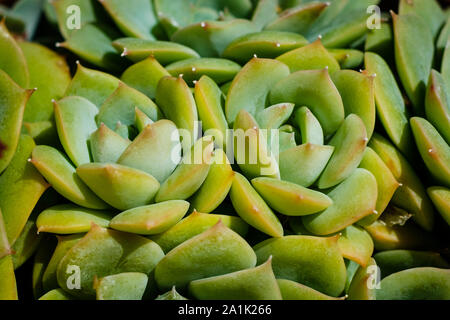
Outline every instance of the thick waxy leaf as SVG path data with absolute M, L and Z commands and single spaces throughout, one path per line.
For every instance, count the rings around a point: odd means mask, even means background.
M 144 94 L 120 82 L 117 88 L 104 102 L 101 106 L 97 118 L 98 125 L 102 122 L 106 124 L 112 130 L 119 120 L 120 123 L 127 126 L 135 124 L 135 108 L 137 107 L 154 121 L 162 118 L 161 113 L 157 105 L 149 98 Z
M 342 300 L 339 298 L 331 297 L 311 288 L 294 281 L 290 280 L 281 279 L 277 279 L 277 282 L 282 295 L 282 300 Z
M 378 300 L 446 300 L 450 299 L 450 270 L 435 268 L 426 267 L 422 268 L 414 268 L 398 272 L 391 275 L 382 280 L 380 284 L 381 289 L 376 292 L 376 296 Z
M 124 139 L 129 139 L 133 129 L 131 126 L 128 126 L 123 124 L 119 121 L 118 121 L 115 126 L 114 132 L 120 136 Z
M 436 71 L 432 69 L 428 84 L 425 103 L 425 113 L 427 118 L 439 132 L 449 145 L 450 143 L 450 95 L 444 80 L 442 76 Z
M 200 213 L 195 211 L 183 219 L 170 229 L 158 235 L 150 237 L 153 241 L 159 244 L 166 253 L 182 243 L 195 236 L 202 233 L 216 224 L 220 221 L 226 226 L 240 235 L 245 236 L 248 230 L 248 225 L 239 218 L 239 217 L 215 214 L 210 214 Z
M 291 103 L 281 103 L 266 108 L 256 115 L 256 119 L 260 127 L 261 128 L 270 130 L 271 129 L 277 129 L 281 127 L 290 117 L 294 109 L 294 105 Z
M 267 99 L 269 92 L 276 83 L 289 75 L 289 70 L 287 66 L 280 62 L 274 60 L 253 58 L 241 70 L 234 79 L 228 92 L 226 101 L 225 110 L 228 123 L 232 124 L 235 120 L 240 110 L 244 109 L 254 116 L 265 108 Z M 276 101 L 279 103 L 287 101 Z
M 448 224 L 450 225 L 450 189 L 442 187 L 431 187 L 427 189 L 428 194 L 433 202 L 433 203 L 438 211 Z
M 245 177 L 238 173 L 235 173 L 230 193 L 230 198 L 234 208 L 241 218 L 250 225 L 262 232 L 274 237 L 283 237 L 283 228 L 277 217 L 267 205 L 261 197 L 252 186 Z
M 178 131 L 174 123 L 168 120 L 160 120 L 147 126 L 135 139 L 127 148 L 120 157 L 117 163 L 126 166 L 138 169 L 147 172 L 157 179 L 161 183 L 165 181 L 170 175 L 178 164 L 181 158 L 181 149 Z
M 413 132 L 418 149 L 428 169 L 436 180 L 450 189 L 450 147 L 436 129 L 425 119 L 417 117 L 410 118 L 411 127 Z
M 352 280 L 358 270 L 359 268 L 360 270 L 360 265 L 357 263 L 351 260 L 345 260 L 344 259 L 347 270 L 347 276 L 345 288 L 345 293 L 348 293 L 348 290 Z
M 390 65 L 394 65 L 394 49 L 393 32 L 392 23 L 387 21 L 381 21 L 380 27 L 379 29 L 375 28 L 368 31 L 365 43 L 364 49 L 366 52 L 371 51 L 370 52 L 378 55 L 389 62 Z M 368 69 L 367 64 L 366 67 Z
M 44 0 L 36 0 L 38 1 L 30 0 L 22 0 L 20 1 L 16 1 L 9 10 L 5 10 L 4 6 L 0 6 L 0 15 L 4 15 L 6 19 L 6 23 L 9 27 L 11 24 L 11 29 L 25 38 L 29 40 L 33 37 L 39 24 L 42 11 L 44 4 Z
M 85 24 L 79 29 L 74 30 L 70 35 L 65 42 L 59 43 L 56 46 L 65 48 L 71 51 L 83 59 L 99 67 L 114 71 L 120 71 L 124 69 L 125 65 L 123 60 L 112 45 L 111 41 L 119 36 L 116 33 L 109 30 L 104 30 L 100 27 L 94 24 Z
M 42 121 L 38 122 L 23 122 L 22 132 L 31 136 L 38 145 L 43 145 L 60 146 L 59 138 L 57 133 L 56 124 L 52 121 Z
M 148 277 L 145 273 L 131 272 L 126 272 L 118 274 L 106 276 L 94 282 L 94 287 L 96 291 L 96 300 L 141 300 L 145 292 L 148 281 Z
M 414 147 L 412 143 L 412 134 L 409 125 L 409 113 L 405 106 L 404 99 L 397 83 L 387 63 L 379 55 L 369 52 L 365 52 L 365 67 L 370 74 L 376 75 L 374 81 L 374 89 L 377 114 L 380 121 L 389 137 L 396 147 L 400 149 L 405 155 L 410 156 L 414 153 Z
M 416 15 L 412 14 L 404 14 L 396 15 L 392 12 L 394 30 L 395 50 L 395 59 L 398 73 L 404 88 L 413 105 L 415 114 L 421 116 L 424 112 L 424 103 L 426 87 L 431 69 L 434 52 L 434 48 L 432 36 L 429 28 L 422 19 L 418 19 Z M 418 37 L 421 41 L 417 42 Z
M 113 19 L 119 29 L 127 36 L 145 39 L 154 39 L 153 30 L 157 24 L 157 20 L 155 16 L 153 5 L 153 1 L 149 1 L 133 0 L 129 1 L 117 0 L 101 0 L 100 2 Z
M 200 188 L 190 200 L 191 207 L 200 212 L 209 213 L 216 209 L 224 200 L 228 194 L 232 184 L 235 174 L 226 155 L 222 149 L 216 149 L 211 160 L 211 164 L 208 175 Z
M 279 168 L 275 156 L 277 151 L 269 147 L 279 147 L 275 144 L 274 146 L 270 141 L 272 132 L 268 133 L 265 129 L 260 130 L 256 121 L 246 110 L 241 110 L 238 115 L 234 123 L 234 130 L 233 135 L 234 141 L 234 155 L 237 163 L 246 176 L 250 178 L 266 176 L 280 179 Z
M 192 281 L 189 285 L 189 291 L 196 299 L 203 300 L 281 300 L 281 294 L 272 269 L 271 258 L 268 261 L 257 267 L 223 275 Z
M 38 233 L 34 217 L 31 217 L 26 223 L 19 236 L 15 242 L 12 248 L 14 254 L 12 255 L 13 261 L 14 269 L 20 268 L 24 263 L 28 261 L 30 257 L 34 255 L 38 248 L 43 237 L 42 234 L 40 236 Z
M 381 278 L 383 278 L 397 272 L 413 268 L 424 267 L 450 268 L 450 266 L 446 260 L 437 252 L 408 250 L 390 250 L 377 253 L 373 256 L 381 270 Z
M 0 286 L 3 290 L 0 290 L 0 300 L 18 300 L 18 296 L 13 264 L 11 255 L 0 259 Z
M 57 277 L 57 268 L 61 260 L 66 254 L 80 239 L 84 237 L 83 233 L 78 234 L 63 236 L 57 236 L 57 243 L 56 248 L 51 248 L 55 250 L 49 250 L 51 254 L 44 269 L 42 277 L 42 286 L 44 291 L 46 291 L 59 288 Z
M 125 272 L 139 272 L 148 275 L 165 255 L 157 244 L 150 240 L 140 236 L 102 228 L 95 225 L 94 224 L 90 231 L 76 244 L 72 247 L 62 259 L 58 265 L 57 274 L 58 284 L 67 292 L 77 297 L 84 299 L 94 298 L 96 293 L 93 287 L 94 277 L 100 278 L 109 275 L 117 274 Z M 81 274 L 79 289 L 72 289 L 68 287 L 72 282 L 71 277 L 77 271 L 69 266 L 78 266 L 78 270 Z
M 337 48 L 350 46 L 359 40 L 364 37 L 367 31 L 367 16 L 356 18 L 351 19 L 348 23 L 339 26 L 323 35 L 322 38 L 323 44 L 328 48 Z
M 328 236 L 339 235 L 338 245 L 343 257 L 362 266 L 366 266 L 374 250 L 374 243 L 369 233 L 362 228 L 354 225 L 351 225 L 338 232 Z M 296 218 L 291 218 L 289 221 L 289 225 L 295 234 L 312 236 L 315 235 L 306 229 L 300 217 Z
M 6 256 L 12 254 L 13 252 L 9 243 L 7 232 L 4 222 L 3 216 L 0 209 L 0 260 Z
M 34 90 L 25 90 L 18 86 L 4 71 L 0 69 L 0 173 L 4 171 L 11 161 L 16 151 L 19 140 L 22 123 L 25 107 L 33 91 Z
M 119 158 L 132 141 L 125 139 L 110 129 L 103 123 L 100 126 L 90 137 L 89 144 L 90 142 L 90 148 L 94 162 L 105 163 L 115 163 Z
M 28 160 L 35 146 L 35 144 L 31 137 L 23 134 L 20 138 L 17 150 L 9 166 L 0 177 L 0 205 L 6 230 L 7 237 L 10 245 L 13 245 L 21 233 L 32 211 L 40 198 L 49 185 L 42 177 Z
M 160 64 L 153 56 L 149 56 L 149 57 L 141 61 L 134 64 L 125 70 L 120 79 L 129 86 L 136 89 L 145 94 L 150 98 L 154 100 L 158 82 L 162 77 L 171 75 Z
M 329 53 L 333 55 L 333 56 L 337 61 L 342 69 L 354 69 L 362 65 L 364 58 L 364 53 L 358 50 L 352 49 L 328 49 Z
M 372 258 L 370 258 L 370 261 L 367 266 L 363 267 L 359 267 L 352 279 L 348 289 L 348 300 L 376 300 L 376 293 L 377 289 L 376 284 L 372 286 L 368 285 L 371 279 L 374 275 L 372 270 L 377 267 L 376 261 Z
M 182 0 L 167 1 L 163 0 L 155 0 L 155 8 L 158 14 L 158 18 L 162 23 L 169 36 L 180 27 L 184 27 L 194 23 L 206 20 L 217 20 L 219 17 L 219 11 L 223 13 L 224 12 L 234 17 L 247 17 L 252 9 L 252 4 L 251 0 L 214 0 L 210 1 Z
M 83 66 L 78 62 L 76 72 L 65 93 L 65 96 L 80 96 L 89 100 L 99 108 L 103 103 L 117 88 L 120 80 L 113 76 L 103 72 L 87 68 Z
M 177 61 L 192 58 L 198 58 L 199 54 L 190 48 L 180 44 L 166 41 L 155 41 L 132 38 L 121 38 L 114 41 L 113 45 L 122 55 L 134 62 L 138 62 L 152 56 L 161 64 L 164 65 Z
M 436 55 L 435 59 L 442 60 L 450 35 L 450 21 L 449 17 L 445 18 L 447 19 L 445 24 L 442 28 L 439 33 L 439 36 L 436 41 Z
M 179 129 L 185 129 L 189 131 L 191 136 L 191 141 L 186 143 L 186 145 L 191 145 L 196 141 L 197 133 L 196 122 L 198 119 L 196 104 L 191 91 L 182 77 L 163 77 L 159 82 L 156 91 L 156 102 L 166 117 L 170 120 L 174 122 Z
M 182 161 L 175 170 L 162 185 L 156 196 L 155 201 L 160 202 L 170 200 L 183 200 L 187 199 L 191 196 L 201 187 L 207 176 L 210 168 L 214 144 L 210 136 L 206 136 L 196 141 L 192 148 L 183 157 Z
M 364 72 L 362 73 L 350 70 L 341 70 L 332 74 L 332 79 L 337 88 L 338 89 L 342 99 L 346 116 L 350 114 L 355 114 L 359 116 L 365 125 L 368 139 L 371 137 L 374 130 L 376 117 L 374 91 L 374 77 Z
M 220 87 L 220 88 L 222 92 L 225 96 L 227 95 L 230 87 L 231 87 L 232 81 L 228 82 L 224 84 L 221 86 Z
M 378 154 L 369 147 L 367 147 L 359 167 L 370 171 L 376 179 L 377 183 L 377 190 L 378 194 L 376 206 L 374 214 L 366 217 L 359 221 L 358 224 L 363 225 L 368 225 L 374 222 L 384 211 L 391 200 L 395 192 L 400 185 L 397 181 L 388 167 L 378 155 Z
M 81 166 L 77 168 L 77 174 L 86 184 L 97 195 L 107 203 L 120 210 L 126 210 L 151 203 L 159 189 L 160 185 L 158 181 L 151 175 L 143 171 L 121 165 L 110 163 L 103 164 L 101 163 L 89 163 Z
M 75 300 L 74 297 L 73 297 L 63 290 L 61 289 L 54 289 L 41 296 L 38 300 L 42 300 L 47 301 L 45 300 L 54 301 L 58 301 Z
M 310 143 L 306 143 L 284 151 L 280 153 L 279 158 L 280 175 L 282 180 L 289 181 L 305 187 L 311 186 L 319 177 L 325 168 L 334 151 L 334 146 L 329 146 L 315 145 Z M 300 166 L 297 164 L 303 164 Z
M 30 77 L 29 86 L 37 89 L 30 99 L 25 110 L 24 121 L 34 122 L 39 121 L 47 121 L 53 119 L 53 108 L 52 99 L 58 100 L 62 98 L 71 80 L 69 68 L 64 58 L 43 46 L 35 43 L 27 42 L 21 42 L 19 45 L 23 52 L 27 63 Z
M 11 77 L 19 86 L 26 87 L 29 85 L 29 74 L 27 62 L 23 52 L 12 36 L 9 32 L 5 25 L 5 21 L 3 19 L 0 23 L 0 50 L 2 54 L 0 58 L 0 69 L 5 73 Z
M 374 244 L 372 239 L 370 235 L 367 231 L 360 227 L 354 225 L 350 225 L 339 233 L 340 236 L 338 241 L 338 245 L 344 257 L 345 258 L 356 262 L 363 267 L 368 266 L 369 262 L 374 250 Z
M 215 225 L 215 226 L 196 236 L 184 242 L 169 252 L 161 261 L 157 266 L 155 270 L 155 278 L 159 288 L 162 290 L 168 290 L 174 285 L 181 289 L 186 288 L 191 281 L 225 274 L 245 269 L 254 267 L 256 263 L 256 256 L 252 249 L 243 238 L 220 222 Z
M 278 18 L 270 23 L 265 27 L 266 30 L 270 30 L 285 31 L 293 32 L 301 34 L 305 34 L 309 28 L 322 12 L 328 5 L 326 2 L 314 2 L 312 3 L 308 3 L 288 9 L 282 12 Z
M 420 17 L 428 26 L 434 38 L 436 38 L 437 35 L 445 21 L 445 14 L 436 0 L 400 0 L 399 7 L 399 14 L 414 14 Z
M 171 40 L 189 47 L 196 51 L 203 57 L 216 57 L 221 56 L 228 45 L 234 40 L 241 36 L 258 31 L 256 26 L 248 20 L 240 19 L 235 19 L 227 21 L 212 21 L 210 18 L 209 21 L 204 21 L 189 25 L 177 31 L 171 36 Z
M 332 1 L 329 6 L 325 8 L 320 16 L 315 20 L 313 24 L 308 30 L 307 34 L 310 39 L 316 39 L 320 34 L 325 38 L 332 39 L 336 37 L 341 40 L 345 40 L 348 45 L 356 39 L 360 38 L 367 30 L 367 24 L 365 20 L 363 24 L 364 31 L 361 27 L 354 30 L 349 30 L 348 26 L 351 26 L 362 19 L 367 20 L 367 8 L 371 5 L 378 4 L 379 0 L 361 0 L 359 1 Z M 345 44 L 340 47 L 345 47 Z
M 320 39 L 308 45 L 288 52 L 278 57 L 277 60 L 282 62 L 286 64 L 289 68 L 291 72 L 295 72 L 301 70 L 311 70 L 328 68 L 330 73 L 340 70 L 340 67 L 333 55 L 328 52 L 323 45 Z
M 218 84 L 220 84 L 232 80 L 236 74 L 240 71 L 241 67 L 236 63 L 227 59 L 215 58 L 193 58 L 175 62 L 167 66 L 166 69 L 172 76 L 176 77 L 181 76 L 188 83 L 194 83 L 204 75 L 208 76 Z
M 197 108 L 199 120 L 202 122 L 203 131 L 208 135 L 213 135 L 217 146 L 225 147 L 227 140 L 227 134 L 228 124 L 224 114 L 224 111 L 222 105 L 222 93 L 220 89 L 212 79 L 205 75 L 200 78 L 200 80 L 196 82 L 194 90 L 194 96 Z
M 98 110 L 95 105 L 85 98 L 74 96 L 67 97 L 54 103 L 55 119 L 59 137 L 65 151 L 76 167 L 77 166 L 91 162 L 88 141 L 92 133 L 97 130 L 97 126 L 95 120 Z
M 328 196 L 317 191 L 311 190 L 291 182 L 283 181 L 271 178 L 256 178 L 251 181 L 253 186 L 268 204 L 271 207 L 278 212 L 291 216 L 300 216 L 312 214 L 324 210 L 330 206 L 333 202 Z
M 146 235 L 160 234 L 168 230 L 180 221 L 189 209 L 189 203 L 182 200 L 172 200 L 164 202 L 135 208 L 123 212 L 112 219 L 110 223 L 111 228 L 121 231 Z
M 54 148 L 47 146 L 36 146 L 33 151 L 31 162 L 57 192 L 69 200 L 83 207 L 94 209 L 107 209 L 108 205 L 96 196 L 84 183 L 78 176 L 75 168 L 61 152 Z
M 143 112 L 138 108 L 136 106 L 135 111 L 135 126 L 139 132 L 143 131 L 147 125 L 154 123 L 152 119 L 151 119 Z
M 280 139 L 279 145 L 280 143 L 278 152 L 282 152 L 292 148 L 296 147 L 297 145 L 295 138 L 295 135 L 297 135 L 293 132 L 289 133 L 280 131 L 279 134 L 279 141 Z M 276 153 L 274 152 L 274 154 L 278 154 Z
M 327 235 L 341 230 L 370 214 L 372 214 L 375 209 L 377 197 L 377 185 L 375 177 L 367 170 L 357 168 L 354 173 L 340 184 L 326 194 L 334 201 L 332 205 L 322 212 L 316 214 L 303 217 L 303 222 L 306 228 L 315 235 Z
M 328 7 L 323 10 L 321 14 L 307 31 L 307 36 L 309 40 L 316 39 L 321 36 L 326 47 L 335 48 L 340 48 L 348 46 L 365 35 L 368 30 L 367 23 L 369 16 L 367 12 L 367 8 L 372 5 L 376 5 L 380 2 L 377 0 L 362 0 L 358 1 L 332 1 Z
M 324 145 L 324 137 L 322 128 L 319 122 L 312 112 L 306 107 L 301 107 L 295 111 L 295 121 L 299 128 L 301 132 L 302 144 L 306 144 L 308 143 L 318 145 Z
M 252 16 L 251 21 L 261 30 L 268 24 L 278 18 L 277 12 L 278 6 L 278 0 L 259 0 L 255 6 Z
M 214 19 L 214 20 L 218 18 L 218 14 L 216 10 L 220 9 L 219 5 L 221 1 L 202 1 L 202 2 L 187 0 L 189 1 L 179 0 L 170 1 L 160 0 L 155 0 L 154 3 L 158 18 L 162 23 L 166 31 L 169 36 L 177 29 L 191 24 L 197 22 L 199 22 L 206 18 Z
M 337 132 L 329 142 L 330 145 L 335 147 L 334 153 L 321 176 L 318 182 L 318 186 L 320 189 L 324 189 L 332 187 L 338 184 L 350 176 L 359 165 L 363 157 L 368 140 L 366 130 L 363 122 L 356 114 L 350 114 L 345 120 Z
M 227 58 L 237 61 L 241 63 L 245 63 L 255 56 L 255 55 L 260 58 L 275 58 L 286 52 L 302 47 L 308 44 L 308 41 L 302 36 L 296 33 L 277 31 L 262 31 L 260 32 L 247 34 L 236 39 L 227 46 L 222 55 Z
M 442 62 L 441 69 L 441 73 L 444 79 L 445 83 L 447 87 L 447 92 L 449 92 L 450 90 L 450 40 L 447 40 L 446 44 L 446 48 L 444 52 Z
M 51 258 L 57 244 L 56 237 L 44 237 L 42 240 L 34 257 L 32 272 L 32 285 L 33 295 L 36 300 L 45 293 L 42 280 L 48 264 Z
M 47 209 L 40 213 L 36 222 L 38 230 L 38 232 L 46 232 L 60 234 L 84 233 L 90 230 L 92 222 L 103 227 L 107 227 L 112 215 L 110 212 L 105 212 L 83 208 L 73 205 L 58 205 Z
M 344 108 L 343 103 L 338 91 L 332 81 L 326 68 L 322 70 L 314 70 L 298 71 L 286 77 L 271 88 L 270 101 L 272 103 L 290 102 L 299 107 L 306 106 L 312 111 L 319 121 L 326 137 L 332 135 L 339 127 L 344 119 Z
M 277 278 L 295 281 L 331 296 L 338 296 L 344 290 L 346 275 L 346 271 L 344 261 L 337 244 L 338 237 L 323 238 L 307 236 L 287 236 L 280 238 L 269 239 L 258 244 L 254 247 L 257 257 L 258 264 L 264 263 L 272 255 L 272 264 L 275 275 Z

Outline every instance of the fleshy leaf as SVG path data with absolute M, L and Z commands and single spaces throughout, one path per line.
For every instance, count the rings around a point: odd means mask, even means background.
M 94 209 L 107 209 L 108 205 L 96 196 L 83 182 L 76 173 L 76 170 L 65 156 L 57 149 L 47 146 L 36 146 L 33 151 L 31 162 L 42 175 L 52 186 L 56 191 L 69 200 L 83 207 Z
M 11 161 L 18 145 L 25 107 L 31 95 L 35 91 L 31 90 L 25 90 L 18 86 L 4 71 L 0 69 L 0 173 L 3 172 Z
M 189 209 L 189 203 L 182 200 L 172 200 L 164 202 L 134 208 L 123 212 L 113 218 L 110 223 L 110 228 L 121 231 L 145 235 L 150 235 L 163 233 L 172 227 L 180 221 Z
M 159 288 L 162 290 L 168 290 L 174 285 L 182 289 L 186 288 L 190 281 L 226 274 L 248 268 L 254 267 L 256 263 L 256 257 L 254 252 L 247 242 L 236 233 L 220 222 L 214 226 L 202 233 L 184 242 L 180 245 L 169 252 L 161 261 L 157 266 L 155 270 L 155 278 Z M 215 263 L 218 261 L 226 261 L 226 263 Z
M 125 150 L 116 163 L 141 170 L 150 174 L 162 183 L 168 178 L 178 164 L 181 158 L 181 146 L 178 131 L 174 123 L 168 120 L 160 120 L 147 126 Z
M 110 163 L 89 163 L 81 166 L 77 168 L 77 174 L 86 185 L 102 199 L 113 207 L 122 210 L 126 210 L 151 203 L 159 189 L 160 185 L 158 181 L 151 175 L 143 171 L 121 165 Z
M 46 232 L 60 234 L 67 234 L 84 233 L 89 231 L 92 223 L 96 224 L 103 227 L 107 227 L 112 215 L 110 212 L 105 212 L 83 208 L 70 204 L 68 205 L 58 205 L 47 209 L 41 212 L 38 217 L 36 222 L 38 230 L 38 232 Z
M 230 198 L 234 208 L 241 218 L 250 225 L 262 232 L 274 237 L 283 237 L 283 228 L 277 217 L 268 206 L 246 178 L 240 174 L 236 172 L 234 178 L 230 193 Z
M 55 120 L 59 137 L 65 151 L 76 167 L 85 163 L 89 163 L 91 159 L 88 142 L 92 133 L 97 130 L 97 126 L 95 120 L 98 110 L 94 104 L 84 98 L 75 96 L 71 96 L 62 99 L 58 101 L 54 102 Z

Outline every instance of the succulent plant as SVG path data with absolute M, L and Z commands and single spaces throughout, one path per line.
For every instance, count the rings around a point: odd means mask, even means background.
M 101 300 L 182 300 L 189 299 L 304 300 L 450 299 L 449 243 L 450 215 L 450 17 L 435 0 L 400 0 L 397 13 L 381 14 L 378 28 L 368 28 L 368 6 L 380 4 L 377 0 L 292 1 L 282 0 L 98 0 L 20 0 L 12 8 L 0 7 L 0 114 L 0 299 L 16 299 L 24 279 L 16 279 L 15 270 L 28 263 L 32 266 L 33 296 L 42 300 L 96 299 Z M 55 48 L 44 46 L 47 31 L 56 35 Z M 40 32 L 39 18 L 51 30 Z M 367 284 L 370 275 L 375 274 L 374 286 Z

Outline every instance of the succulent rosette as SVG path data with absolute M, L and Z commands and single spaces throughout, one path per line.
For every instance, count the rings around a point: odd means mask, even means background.
M 102 300 L 204 300 L 301 300 L 450 299 L 450 267 L 447 256 L 450 213 L 450 17 L 435 0 L 401 0 L 397 13 L 377 13 L 378 0 L 301 1 L 297 0 L 70 0 L 36 1 L 20 0 L 12 8 L 0 7 L 0 120 L 0 299 L 17 299 L 16 269 L 30 263 L 34 298 L 45 300 L 97 299 Z M 59 37 L 51 50 L 43 43 L 39 18 Z

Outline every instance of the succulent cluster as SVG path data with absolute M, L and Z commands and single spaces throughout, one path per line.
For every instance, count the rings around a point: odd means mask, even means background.
M 102 300 L 145 299 L 170 300 L 197 299 L 299 300 L 450 299 L 449 241 L 450 204 L 450 15 L 434 0 L 400 0 L 395 12 L 377 14 L 377 0 L 341 0 L 317 1 L 295 0 L 21 0 L 12 8 L 1 8 L 0 39 L 0 299 L 16 299 L 21 289 L 16 283 L 15 270 L 26 264 L 32 265 L 32 283 L 34 298 L 45 300 L 97 299 Z M 32 40 L 38 28 L 40 9 L 46 20 L 64 38 L 52 49 Z M 72 66 L 63 55 L 80 59 Z

